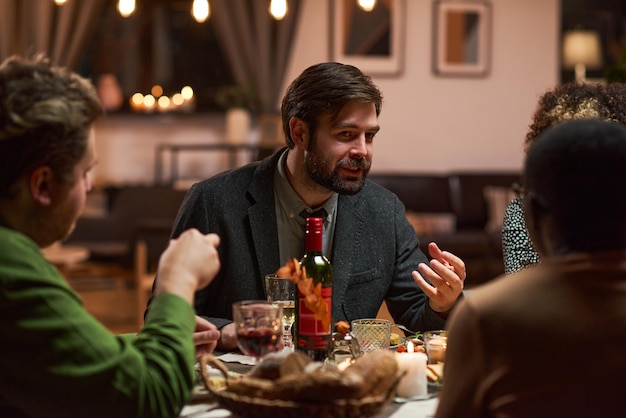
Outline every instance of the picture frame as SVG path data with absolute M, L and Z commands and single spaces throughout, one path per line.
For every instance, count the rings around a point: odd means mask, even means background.
M 356 66 L 366 74 L 380 76 L 398 76 L 403 70 L 405 25 L 405 0 L 378 0 L 373 10 L 365 11 L 360 8 L 355 0 L 330 0 L 330 60 Z
M 433 72 L 440 76 L 458 76 L 481 77 L 487 76 L 490 71 L 492 5 L 486 1 L 474 1 L 462 2 L 451 0 L 435 0 L 433 10 Z

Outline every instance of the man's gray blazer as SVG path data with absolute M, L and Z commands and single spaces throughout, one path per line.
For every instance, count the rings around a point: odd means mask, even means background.
M 394 194 L 368 180 L 361 191 L 354 196 L 340 195 L 338 199 L 333 251 L 330 257 L 334 270 L 332 313 L 334 321 L 375 317 L 384 299 L 395 321 L 413 330 L 442 329 L 446 322 L 431 310 L 426 296 L 413 281 L 411 273 L 422 262 L 427 262 L 427 258 L 420 250 L 416 234 L 406 218 L 404 206 Z M 208 287 L 197 292 L 195 298 L 195 307 L 197 314 L 205 317 L 220 328 L 232 321 L 231 306 L 233 302 L 248 299 L 265 299 L 264 275 L 275 272 L 280 266 L 273 186 L 273 175 L 282 150 L 268 158 L 216 176 L 192 186 L 181 205 L 172 233 L 173 238 L 192 226 L 204 233 L 213 232 L 222 237 L 219 249 L 221 265 L 220 272 Z

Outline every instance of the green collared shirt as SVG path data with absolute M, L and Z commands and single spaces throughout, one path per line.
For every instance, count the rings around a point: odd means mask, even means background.
M 25 235 L 0 225 L 0 316 L 2 323 L 0 330 L 0 344 L 4 349 L 0 362 L 0 416 L 131 417 L 147 416 L 176 417 L 184 404 L 190 398 L 194 377 L 194 347 L 192 338 L 195 322 L 193 309 L 185 300 L 173 294 L 161 294 L 154 298 L 144 326 L 139 334 L 113 335 L 86 310 L 79 295 L 72 290 L 58 270 L 46 260 L 36 243 Z

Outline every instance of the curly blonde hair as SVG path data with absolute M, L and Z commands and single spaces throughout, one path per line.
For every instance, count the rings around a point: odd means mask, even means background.
M 545 93 L 540 99 L 533 116 L 529 131 L 526 136 L 525 149 L 527 150 L 545 130 L 567 120 L 584 119 L 600 119 L 617 122 L 626 125 L 626 84 L 619 83 L 603 84 L 577 83 L 573 82 L 560 85 Z

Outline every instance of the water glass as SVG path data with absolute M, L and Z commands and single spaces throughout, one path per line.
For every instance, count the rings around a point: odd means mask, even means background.
M 291 331 L 291 328 L 295 320 L 295 284 L 287 278 L 278 277 L 276 274 L 269 274 L 265 276 L 265 284 L 267 300 L 281 306 L 283 311 L 283 338 L 285 350 L 292 351 L 293 347 Z
M 351 327 L 352 333 L 359 343 L 361 354 L 364 354 L 371 351 L 379 349 L 389 349 L 390 345 L 391 329 L 393 324 L 390 320 L 370 318 L 368 319 L 363 319 L 353 320 L 351 323 Z
M 434 330 L 432 331 L 428 331 L 424 333 L 424 342 L 428 359 L 429 364 L 441 363 L 445 362 L 445 355 L 447 347 L 447 330 Z

